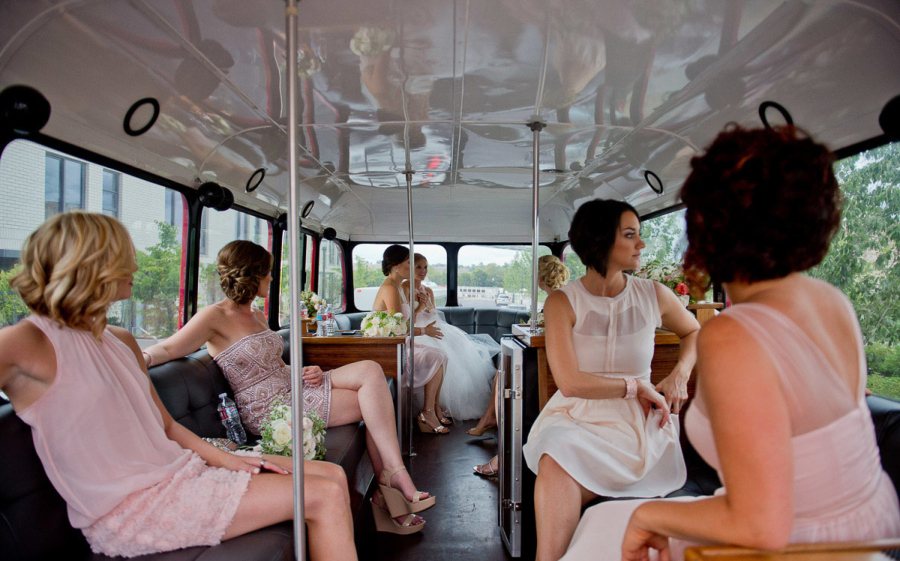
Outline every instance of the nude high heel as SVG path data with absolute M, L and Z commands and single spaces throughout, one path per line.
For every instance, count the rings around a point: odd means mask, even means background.
M 405 514 L 412 514 L 421 512 L 435 505 L 436 498 L 432 496 L 422 499 L 423 493 L 417 491 L 414 495 L 412 501 L 408 500 L 400 490 L 391 486 L 391 477 L 397 473 L 406 470 L 406 466 L 401 466 L 389 472 L 386 468 L 382 472 L 385 477 L 386 484 L 380 484 L 378 485 L 390 513 L 390 518 L 396 518 Z
M 406 515 L 402 524 L 393 518 L 383 507 L 376 504 L 374 498 L 370 500 L 372 508 L 376 531 L 404 535 L 408 535 L 416 533 L 423 530 L 426 523 L 424 520 L 420 524 L 412 525 L 417 515 L 411 514 Z M 382 504 L 386 504 L 383 494 L 381 497 Z M 380 494 L 380 491 L 375 492 Z
M 478 437 L 482 436 L 485 432 L 490 431 L 496 431 L 496 425 L 491 426 L 485 427 L 481 429 L 475 427 L 466 431 L 470 435 Z
M 418 427 L 421 432 L 427 434 L 449 434 L 449 429 L 441 423 L 437 427 L 433 427 L 426 421 L 425 414 L 427 412 L 433 412 L 433 410 L 424 410 L 418 414 L 417 421 Z

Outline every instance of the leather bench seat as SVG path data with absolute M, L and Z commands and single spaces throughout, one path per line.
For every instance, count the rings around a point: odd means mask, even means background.
M 11 404 L 0 405 L 0 441 L 4 449 L 0 464 L 0 549 L 3 560 L 62 559 L 110 559 L 91 552 L 82 534 L 69 525 L 65 503 L 47 478 L 34 448 L 30 428 L 15 415 Z M 177 421 L 202 437 L 226 437 L 217 412 L 218 394 L 226 393 L 233 397 L 230 386 L 204 348 L 186 357 L 152 368 L 149 373 L 162 402 Z M 293 531 L 291 522 L 285 522 L 228 541 L 213 547 L 198 547 L 144 556 L 137 558 L 157 561 L 208 560 L 293 560 Z M 372 480 L 372 468 L 366 452 L 364 423 L 329 428 L 326 434 L 326 460 L 341 465 L 347 474 L 351 497 L 351 507 L 359 527 L 364 510 L 363 499 Z

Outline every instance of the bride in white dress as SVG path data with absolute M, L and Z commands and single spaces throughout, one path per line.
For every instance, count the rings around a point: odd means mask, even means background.
M 492 358 L 501 349 L 493 339 L 480 340 L 471 337 L 464 331 L 447 323 L 442 313 L 436 309 L 433 291 L 422 284 L 427 275 L 428 263 L 424 255 L 415 253 L 415 287 L 414 296 L 416 311 L 415 326 L 423 327 L 434 322 L 443 335 L 442 339 L 427 337 L 416 337 L 416 343 L 438 348 L 452 358 L 448 363 L 439 396 L 445 415 L 441 420 L 442 424 L 452 423 L 446 414 L 457 420 L 479 419 L 489 403 L 492 387 L 492 381 L 496 370 Z M 405 281 L 402 288 L 404 292 L 409 293 L 409 282 Z

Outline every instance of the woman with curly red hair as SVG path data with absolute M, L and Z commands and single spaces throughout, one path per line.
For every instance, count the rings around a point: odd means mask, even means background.
M 641 560 L 657 549 L 661 558 L 682 559 L 684 549 L 691 544 L 728 544 L 774 550 L 791 543 L 867 540 L 900 537 L 900 516 L 896 491 L 880 463 L 871 417 L 865 402 L 866 365 L 861 333 L 850 301 L 832 285 L 801 274 L 821 261 L 840 222 L 841 194 L 832 170 L 833 154 L 792 127 L 748 130 L 735 126 L 720 134 L 702 157 L 693 158 L 692 171 L 683 188 L 689 246 L 684 267 L 696 293 L 704 292 L 711 279 L 722 283 L 734 306 L 705 324 L 698 340 L 698 390 L 684 427 L 696 450 L 717 470 L 724 485 L 713 497 L 601 504 L 586 511 L 565 559 L 610 558 Z

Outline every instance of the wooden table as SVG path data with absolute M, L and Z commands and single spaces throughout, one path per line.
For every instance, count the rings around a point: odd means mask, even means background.
M 685 554 L 685 561 L 811 561 L 815 560 L 834 561 L 866 561 L 887 560 L 891 558 L 881 552 L 900 549 L 900 540 L 882 540 L 881 541 L 810 544 L 793 544 L 782 550 L 775 552 L 761 551 L 734 547 L 716 546 L 689 548 Z
M 401 352 L 400 347 L 405 341 L 405 337 L 374 337 L 340 336 L 326 337 L 304 336 L 302 340 L 303 346 L 303 364 L 308 365 L 317 365 L 326 371 L 355 362 L 363 360 L 373 360 L 381 366 L 386 376 L 396 378 L 401 362 Z

